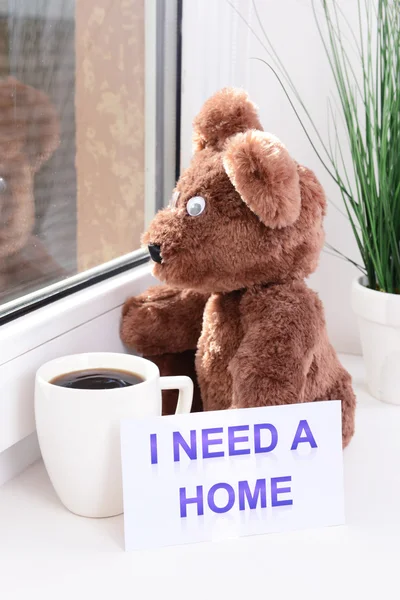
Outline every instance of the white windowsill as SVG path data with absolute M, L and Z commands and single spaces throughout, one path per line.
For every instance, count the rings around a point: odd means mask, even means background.
M 26 599 L 35 591 L 41 599 L 93 598 L 97 600 L 168 597 L 204 598 L 205 587 L 210 591 L 209 598 L 243 598 L 254 592 L 274 598 L 304 598 L 308 600 L 395 597 L 398 586 L 397 570 L 399 557 L 400 519 L 398 504 L 400 489 L 400 471 L 398 467 L 400 452 L 400 407 L 382 404 L 372 398 L 366 391 L 362 358 L 342 355 L 343 362 L 352 373 L 358 401 L 355 437 L 344 453 L 347 526 L 289 533 L 257 536 L 219 542 L 196 544 L 128 554 L 123 552 L 123 516 L 106 519 L 85 519 L 69 513 L 57 500 L 41 461 L 30 467 L 23 474 L 0 489 L 0 533 L 1 597 L 14 600 Z

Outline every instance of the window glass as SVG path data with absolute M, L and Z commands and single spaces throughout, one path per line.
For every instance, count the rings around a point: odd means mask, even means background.
M 62 281 L 139 249 L 145 218 L 150 213 L 145 198 L 145 168 L 146 108 L 145 104 L 147 32 L 154 28 L 146 16 L 145 0 L 0 0 L 0 305 L 56 282 Z M 157 44 L 155 34 L 149 43 Z

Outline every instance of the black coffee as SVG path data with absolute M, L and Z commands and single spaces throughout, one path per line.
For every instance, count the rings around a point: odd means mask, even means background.
M 132 386 L 143 382 L 144 378 L 135 373 L 131 372 L 114 369 L 87 369 L 63 374 L 58 376 L 49 382 L 54 385 L 67 388 L 78 389 L 96 390 L 122 388 Z

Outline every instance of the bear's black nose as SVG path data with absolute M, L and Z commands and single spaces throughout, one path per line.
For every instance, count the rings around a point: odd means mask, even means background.
M 149 244 L 148 247 L 149 252 L 151 257 L 154 262 L 161 263 L 162 261 L 161 253 L 161 249 L 159 245 L 155 244 Z

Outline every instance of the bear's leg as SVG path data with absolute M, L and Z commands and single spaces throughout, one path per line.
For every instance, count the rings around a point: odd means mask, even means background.
M 355 427 L 355 416 L 356 398 L 352 388 L 351 379 L 350 375 L 346 371 L 342 371 L 338 379 L 323 399 L 330 400 L 341 400 L 342 404 L 342 433 L 343 449 L 347 446 L 353 436 Z

